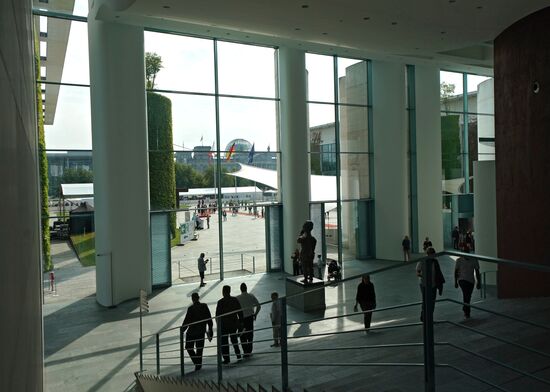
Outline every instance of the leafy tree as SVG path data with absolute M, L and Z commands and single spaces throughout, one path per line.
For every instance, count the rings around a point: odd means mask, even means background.
M 61 180 L 61 184 L 82 183 L 93 183 L 93 173 L 90 171 L 83 168 L 69 168 L 64 170 Z
M 196 170 L 191 165 L 182 163 L 175 163 L 175 179 L 177 188 L 198 188 L 202 187 L 203 182 L 203 178 L 201 174 Z
M 441 117 L 441 133 L 442 155 L 442 166 L 445 179 L 451 179 L 458 178 L 462 175 L 461 170 L 462 165 L 461 160 L 460 127 L 460 115 L 448 115 Z
M 214 180 L 214 175 L 216 168 L 215 167 L 215 163 L 209 166 L 203 173 L 203 187 L 214 187 L 215 182 L 217 186 L 217 184 Z M 221 169 L 221 187 L 230 187 L 235 185 L 233 176 L 226 175 L 228 173 L 227 169 L 222 166 Z
M 454 84 L 445 82 L 441 82 L 440 85 L 440 98 L 445 108 L 445 110 L 449 110 L 449 104 L 448 102 L 450 97 L 454 95 L 455 89 L 456 86 Z
M 49 180 L 48 179 L 48 163 L 46 153 L 44 122 L 42 108 L 42 100 L 41 85 L 37 82 L 36 89 L 37 121 L 38 129 L 38 155 L 39 165 L 40 187 L 41 214 L 42 244 L 43 267 L 45 271 L 51 270 L 53 266 L 50 249 L 49 212 L 48 203 Z M 35 77 L 37 81 L 40 77 L 40 67 L 39 42 L 37 33 L 35 32 L 34 48 L 35 66 Z
M 158 73 L 163 67 L 162 64 L 162 60 L 160 56 L 155 53 L 146 52 L 145 56 L 146 74 L 146 89 L 154 89 L 155 85 L 155 80 Z

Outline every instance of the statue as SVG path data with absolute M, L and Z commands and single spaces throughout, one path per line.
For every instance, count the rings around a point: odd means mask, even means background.
M 317 241 L 311 234 L 311 232 L 313 229 L 313 222 L 308 220 L 304 224 L 297 241 L 301 246 L 300 256 L 304 277 L 302 281 L 304 283 L 312 282 L 314 274 L 313 273 L 313 263 L 315 255 L 315 249 Z

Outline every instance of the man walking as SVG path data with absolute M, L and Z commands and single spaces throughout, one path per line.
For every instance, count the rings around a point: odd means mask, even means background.
M 454 226 L 456 227 L 452 230 L 453 248 L 456 250 L 460 249 L 459 248 L 459 239 L 460 235 L 459 233 L 458 226 Z
M 216 309 L 217 324 L 221 332 L 221 350 L 224 364 L 230 364 L 228 338 L 230 338 L 238 361 L 241 357 L 237 334 L 242 329 L 243 319 L 243 313 L 241 309 L 241 306 L 237 298 L 230 295 L 231 290 L 230 286 L 226 285 L 222 289 L 223 298 L 218 301 Z
M 212 340 L 213 334 L 212 328 L 213 324 L 210 312 L 207 305 L 199 302 L 199 294 L 195 292 L 191 296 L 193 304 L 188 309 L 182 325 L 183 331 L 187 330 L 185 347 L 191 359 L 195 365 L 196 372 L 202 368 L 202 358 L 205 334 L 207 332 L 207 336 L 210 342 Z M 208 325 L 208 332 L 206 330 Z M 196 351 L 194 350 L 196 346 Z
M 475 284 L 477 289 L 481 289 L 481 280 L 479 264 L 477 260 L 469 257 L 461 257 L 457 259 L 455 267 L 455 288 L 460 287 L 463 293 L 463 301 L 466 305 L 463 306 L 464 318 L 469 320 L 471 312 L 471 308 L 467 304 L 470 304 L 474 286 Z M 470 250 L 468 246 L 465 246 L 463 252 L 468 253 Z
M 254 295 L 247 292 L 247 286 L 243 282 L 240 286 L 241 294 L 237 296 L 239 302 L 243 313 L 243 323 L 244 329 L 240 338 L 245 359 L 251 356 L 253 345 L 253 338 L 254 322 L 261 308 L 260 303 Z
M 205 255 L 204 253 L 201 253 L 200 256 L 197 261 L 198 261 L 198 269 L 201 281 L 200 283 L 200 287 L 203 287 L 207 284 L 205 283 L 204 282 L 204 273 L 206 270 L 206 264 L 209 260 L 208 259 L 204 259 Z

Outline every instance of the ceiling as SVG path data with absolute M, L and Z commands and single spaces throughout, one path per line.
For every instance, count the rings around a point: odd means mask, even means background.
M 550 5 L 550 0 L 334 0 L 166 0 L 115 0 L 119 8 L 104 16 L 116 17 L 129 23 L 137 23 L 147 26 L 247 42 L 255 42 L 272 45 L 285 45 L 300 46 L 306 50 L 344 55 L 382 58 L 409 57 L 419 61 L 434 62 L 450 67 L 468 65 L 473 67 L 492 68 L 492 42 L 495 37 L 514 22 L 531 13 Z

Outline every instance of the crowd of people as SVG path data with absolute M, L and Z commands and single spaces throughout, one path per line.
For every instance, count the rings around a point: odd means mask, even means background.
M 217 327 L 221 336 L 220 342 L 223 364 L 230 364 L 230 344 L 233 348 L 237 361 L 251 357 L 253 351 L 254 323 L 261 308 L 261 306 L 255 295 L 248 293 L 247 285 L 243 282 L 240 286 L 241 294 L 235 297 L 231 295 L 231 286 L 225 285 L 222 289 L 222 297 L 217 303 L 215 312 Z M 212 342 L 213 334 L 213 324 L 211 312 L 206 304 L 200 302 L 200 295 L 196 292 L 191 294 L 192 304 L 188 308 L 181 327 L 185 333 L 185 348 L 193 362 L 197 371 L 202 368 L 202 360 L 205 338 Z M 274 341 L 271 347 L 280 347 L 281 306 L 278 299 L 278 293 L 275 292 L 271 294 L 272 303 L 270 315 L 273 329 L 273 337 Z

